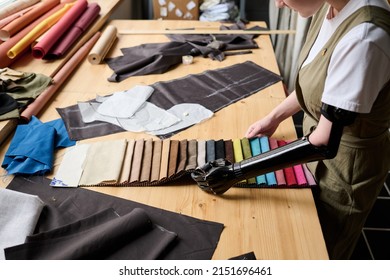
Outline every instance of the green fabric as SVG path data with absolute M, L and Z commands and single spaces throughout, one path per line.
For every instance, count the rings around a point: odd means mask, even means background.
M 359 237 L 366 218 L 382 187 L 390 166 L 390 138 L 389 134 L 390 112 L 390 82 L 380 93 L 370 113 L 364 114 L 359 114 L 354 124 L 345 128 L 343 134 L 338 153 L 334 159 L 308 164 L 308 166 L 318 181 L 319 189 L 315 196 L 317 208 L 329 254 L 331 259 L 345 259 L 349 258 Z M 390 13 L 378 7 L 368 6 L 358 10 L 342 23 L 320 53 L 316 56 L 312 62 L 301 69 L 297 78 L 296 91 L 299 102 L 305 112 L 303 123 L 304 134 L 308 134 L 317 126 L 320 116 L 321 99 L 327 74 L 329 62 L 336 45 L 345 34 L 354 27 L 363 22 L 371 22 L 386 30 L 390 35 Z M 329 6 L 325 5 L 318 14 L 314 17 L 299 59 L 299 65 L 302 66 L 318 34 Z

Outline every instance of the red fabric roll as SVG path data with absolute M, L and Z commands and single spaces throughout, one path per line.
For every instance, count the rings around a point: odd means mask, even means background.
M 49 51 L 57 41 L 74 23 L 82 14 L 87 8 L 88 4 L 86 0 L 78 0 L 72 8 L 60 19 L 32 49 L 32 54 L 34 58 L 43 58 Z

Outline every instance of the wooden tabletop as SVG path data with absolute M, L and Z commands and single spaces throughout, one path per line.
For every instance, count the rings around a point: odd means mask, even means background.
M 328 257 L 312 195 L 310 189 L 286 189 L 264 188 L 254 189 L 232 188 L 222 196 L 216 196 L 206 193 L 199 189 L 195 183 L 189 182 L 184 185 L 177 185 L 153 187 L 95 187 L 90 189 L 198 218 L 223 223 L 225 227 L 212 259 L 226 259 L 253 251 L 258 259 L 327 259 Z M 252 54 L 231 56 L 221 62 L 201 57 L 195 57 L 192 65 L 181 65 L 163 74 L 131 77 L 119 83 L 111 83 L 106 80 L 112 74 L 112 70 L 105 64 L 93 65 L 86 61 L 82 63 L 38 117 L 43 122 L 60 118 L 55 108 L 73 105 L 78 101 L 85 101 L 100 95 L 107 95 L 117 91 L 125 90 L 140 84 L 149 85 L 159 81 L 169 80 L 212 69 L 216 69 L 250 60 L 275 73 L 279 72 L 269 35 L 261 35 L 256 40 L 259 46 Z M 174 135 L 171 139 L 228 139 L 243 138 L 246 130 L 249 125 L 266 114 L 286 97 L 281 81 L 219 111 L 211 118 Z M 210 33 L 210 28 L 219 28 L 221 23 L 190 21 L 132 20 L 115 20 L 109 23 L 117 27 L 119 34 L 107 57 L 121 56 L 120 49 L 145 43 L 154 43 L 167 42 L 168 38 L 162 34 L 138 34 L 139 30 L 165 30 L 171 28 L 205 27 L 204 31 Z M 148 134 L 140 133 L 125 132 L 82 141 L 83 142 L 123 139 L 155 138 Z M 286 140 L 295 139 L 296 135 L 292 119 L 288 119 L 280 125 L 273 137 Z M 37 62 L 27 63 L 22 60 L 14 65 L 18 70 L 43 72 L 52 71 L 52 66 Z M 10 182 L 12 176 L 3 176 L 0 185 L 4 187 Z M 0 149 L 1 162 L 8 146 L 6 142 Z M 64 150 L 56 154 L 58 159 L 55 164 L 54 174 Z M 252 22 L 251 25 L 264 25 L 260 22 Z M 131 34 L 131 30 L 138 30 L 137 34 Z

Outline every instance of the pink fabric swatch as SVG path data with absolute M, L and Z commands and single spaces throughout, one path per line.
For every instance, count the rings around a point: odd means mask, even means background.
M 276 181 L 277 179 L 278 186 L 285 186 L 286 184 L 286 179 L 283 171 L 282 169 L 280 170 L 275 171 Z M 273 138 L 269 138 L 270 148 L 271 150 L 275 149 L 279 147 L 278 142 L 277 140 Z
M 307 185 L 307 182 L 304 171 L 301 164 L 293 166 L 294 171 L 297 182 L 297 183 L 299 186 L 303 186 Z
M 316 186 L 317 184 L 317 183 L 314 177 L 306 165 L 307 164 L 303 164 L 302 166 L 309 186 Z
M 68 30 L 87 8 L 88 4 L 86 0 L 78 0 L 72 8 L 58 21 L 32 49 L 32 54 L 34 58 L 43 58 L 49 51 L 61 36 Z

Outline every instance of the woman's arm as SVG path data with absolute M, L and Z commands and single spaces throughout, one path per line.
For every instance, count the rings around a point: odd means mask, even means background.
M 248 129 L 244 137 L 250 138 L 264 136 L 270 136 L 274 133 L 281 122 L 289 117 L 290 117 L 301 110 L 301 108 L 298 102 L 297 97 L 295 91 L 294 91 L 281 103 L 271 111 L 268 115 L 252 124 Z

